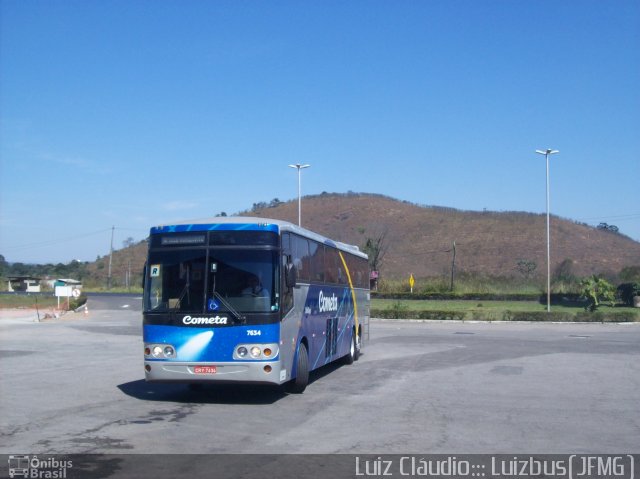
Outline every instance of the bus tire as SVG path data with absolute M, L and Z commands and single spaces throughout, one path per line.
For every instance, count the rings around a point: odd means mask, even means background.
M 353 329 L 349 352 L 344 358 L 344 364 L 351 365 L 358 359 L 359 355 L 359 351 L 357 343 L 357 338 L 354 330 Z
M 295 378 L 288 383 L 288 391 L 292 393 L 299 394 L 305 390 L 307 386 L 309 378 L 308 357 L 307 349 L 304 343 L 301 343 L 298 349 L 296 368 L 297 370 Z
M 354 359 L 356 362 L 359 358 L 361 353 L 361 337 L 355 333 L 355 329 L 354 331 L 354 335 L 353 339 L 354 345 Z

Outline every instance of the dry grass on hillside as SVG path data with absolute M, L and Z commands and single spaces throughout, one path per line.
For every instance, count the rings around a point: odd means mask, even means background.
M 388 248 L 381 270 L 387 279 L 406 278 L 410 272 L 417 277 L 446 277 L 451 273 L 452 245 L 456 241 L 456 271 L 488 276 L 521 277 L 517 269 L 517 262 L 522 259 L 534 262 L 537 266 L 533 277 L 543 278 L 546 272 L 546 250 L 545 215 L 517 212 L 471 212 L 439 207 L 423 207 L 379 195 L 363 194 L 324 194 L 303 198 L 302 211 L 303 226 L 334 239 L 362 247 L 368 237 L 375 238 L 386 233 Z M 570 273 L 579 276 L 594 274 L 618 274 L 623 267 L 640 265 L 640 244 L 622 235 L 579 224 L 553 216 L 551 222 L 552 259 L 552 271 L 567 259 L 573 261 Z M 144 241 L 129 248 L 114 252 L 112 275 L 115 286 L 122 286 L 131 261 L 132 283 L 139 286 L 141 272 L 145 261 L 147 245 Z M 297 201 L 291 201 L 243 214 L 252 216 L 279 219 L 297 223 Z M 102 283 L 106 281 L 108 256 L 88 266 L 92 276 Z
M 376 237 L 385 232 L 390 245 L 382 266 L 388 277 L 404 277 L 410 272 L 417 276 L 438 276 L 451 271 L 452 245 L 456 242 L 456 270 L 499 276 L 518 276 L 517 263 L 521 258 L 537 263 L 536 273 L 542 275 L 546 268 L 546 229 L 544 215 L 518 212 L 475 212 L 436 207 L 423 207 L 377 195 L 348 195 L 325 194 L 302 199 L 303 226 L 337 240 L 362 246 L 368 237 Z M 551 220 L 552 270 L 568 258 L 573 261 L 573 273 L 580 276 L 596 273 L 617 274 L 624 266 L 640 265 L 640 244 L 622 235 L 600 230 L 553 216 Z M 297 201 L 290 201 L 273 208 L 266 208 L 250 214 L 297 222 Z

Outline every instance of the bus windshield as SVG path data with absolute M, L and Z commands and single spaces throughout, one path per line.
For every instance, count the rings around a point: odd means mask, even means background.
M 149 255 L 144 306 L 146 312 L 181 312 L 213 314 L 231 309 L 239 312 L 256 313 L 276 312 L 279 308 L 279 296 L 277 276 L 278 254 L 275 250 L 231 249 L 181 249 L 151 251 Z

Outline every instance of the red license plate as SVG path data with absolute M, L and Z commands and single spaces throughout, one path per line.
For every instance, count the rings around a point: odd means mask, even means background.
M 194 369 L 194 373 L 197 374 L 216 374 L 217 370 L 216 366 L 195 366 Z

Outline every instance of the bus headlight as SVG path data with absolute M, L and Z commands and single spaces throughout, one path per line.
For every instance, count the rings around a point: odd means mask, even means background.
M 174 346 L 169 344 L 145 344 L 144 351 L 145 358 L 164 359 L 171 359 L 176 357 L 176 351 Z
M 166 345 L 163 351 L 164 356 L 168 358 L 171 358 L 175 356 L 175 349 L 170 345 L 167 346 Z
M 242 344 L 237 346 L 234 351 L 233 359 L 240 360 L 272 360 L 276 358 L 278 354 L 278 344 L 273 343 L 271 344 Z

